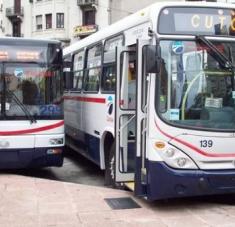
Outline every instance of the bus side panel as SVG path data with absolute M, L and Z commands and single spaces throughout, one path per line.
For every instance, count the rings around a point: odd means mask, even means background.
M 104 156 L 104 150 L 100 151 L 100 147 L 104 146 L 100 146 L 101 138 L 103 134 L 106 127 L 114 127 L 113 124 L 113 115 L 114 111 L 113 110 L 110 114 L 110 105 L 114 102 L 114 98 L 110 95 L 99 95 L 95 94 L 93 95 L 89 94 L 85 94 L 84 96 L 86 101 L 84 101 L 83 106 L 83 114 L 84 131 L 86 139 L 85 143 L 88 154 L 90 156 L 95 159 L 96 162 L 99 162 L 100 167 L 101 165 L 100 161 L 104 159 L 99 156 Z
M 71 137 L 76 140 L 80 140 L 84 142 L 83 130 L 82 117 L 82 106 L 83 102 L 79 100 L 82 98 L 82 94 L 70 93 L 64 95 L 64 109 L 65 127 L 66 135 L 70 136 Z
M 113 128 L 114 121 L 113 118 L 114 110 L 110 111 L 110 107 L 113 103 L 114 99 L 113 95 L 87 94 L 77 94 L 75 99 L 72 94 L 68 94 L 65 99 L 65 126 L 66 136 L 70 137 L 66 140 L 66 144 L 71 147 L 75 150 L 88 158 L 100 166 L 101 166 L 101 160 L 103 160 L 103 149 L 101 152 L 100 148 L 104 148 L 101 145 L 101 138 L 104 132 L 106 127 Z

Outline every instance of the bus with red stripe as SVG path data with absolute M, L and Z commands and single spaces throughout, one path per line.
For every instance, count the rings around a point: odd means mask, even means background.
M 63 95 L 62 60 L 62 50 L 60 41 L 16 38 L 0 38 L 0 169 L 36 168 L 50 166 L 62 166 L 63 162 L 64 132 Z
M 234 77 L 235 41 L 235 6 L 226 3 L 192 2 L 163 2 L 156 3 L 129 16 L 86 38 L 80 40 L 63 50 L 64 61 L 66 66 L 64 70 L 66 89 L 64 95 L 65 130 L 68 145 L 99 165 L 105 172 L 105 184 L 114 186 L 122 184 L 134 189 L 135 195 L 151 200 L 182 197 L 231 193 L 235 192 L 235 85 Z

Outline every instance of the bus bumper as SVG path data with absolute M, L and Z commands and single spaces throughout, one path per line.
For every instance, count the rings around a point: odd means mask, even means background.
M 54 148 L 43 148 L 21 149 L 10 149 L 6 150 L 4 149 L 0 150 L 0 169 L 12 169 L 31 168 L 35 168 L 51 166 L 58 166 L 58 167 L 63 165 L 63 147 L 58 147 Z M 54 152 L 53 154 L 53 149 L 55 149 Z
M 220 194 L 235 193 L 235 170 L 217 170 L 213 171 L 193 170 L 178 170 L 168 167 L 165 163 L 161 162 L 155 162 L 149 161 L 147 169 L 147 199 L 152 200 L 156 200 L 170 198 L 184 197 L 206 195 Z

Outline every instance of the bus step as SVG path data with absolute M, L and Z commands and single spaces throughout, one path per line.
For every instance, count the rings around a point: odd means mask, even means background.
M 129 190 L 134 191 L 135 188 L 134 183 L 135 182 L 128 182 L 124 183 L 124 184 Z

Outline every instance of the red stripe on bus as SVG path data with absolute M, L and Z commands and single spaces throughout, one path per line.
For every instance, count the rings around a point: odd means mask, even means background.
M 106 99 L 105 98 L 101 98 L 87 97 L 71 96 L 64 96 L 64 99 L 69 100 L 74 100 L 84 102 L 98 103 L 102 103 L 102 104 L 106 103 Z
M 57 123 L 50 125 L 40 127 L 31 129 L 18 130 L 14 131 L 0 131 L 0 136 L 18 135 L 34 133 L 44 131 L 50 130 L 64 125 L 64 121 L 62 120 Z
M 155 119 L 155 124 L 158 130 L 165 136 L 172 140 L 174 140 L 179 143 L 191 149 L 204 156 L 211 157 L 235 157 L 235 153 L 225 153 L 223 154 L 216 152 L 213 154 L 208 153 L 187 142 L 180 139 L 172 136 L 166 133 L 162 130 L 161 130 L 156 121 Z

